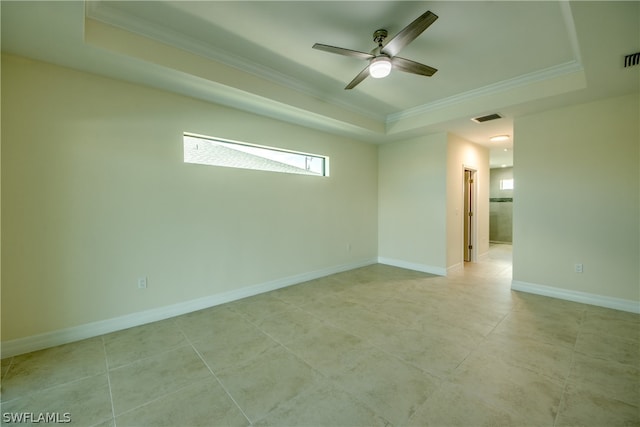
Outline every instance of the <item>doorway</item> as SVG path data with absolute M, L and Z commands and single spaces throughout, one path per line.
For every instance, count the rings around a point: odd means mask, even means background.
M 474 262 L 476 259 L 475 252 L 476 244 L 475 246 L 476 226 L 475 217 L 476 203 L 476 170 L 465 167 L 463 179 L 464 185 L 463 195 L 464 199 L 463 208 L 463 260 L 466 262 Z

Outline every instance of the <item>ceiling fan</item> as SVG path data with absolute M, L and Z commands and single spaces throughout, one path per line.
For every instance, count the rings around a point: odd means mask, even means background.
M 373 40 L 379 45 L 369 53 L 315 43 L 312 48 L 332 53 L 368 60 L 370 64 L 356 76 L 344 89 L 352 89 L 370 75 L 374 78 L 386 77 L 394 68 L 404 72 L 426 76 L 432 76 L 438 69 L 396 56 L 401 50 L 416 38 L 438 18 L 433 12 L 427 11 L 402 30 L 398 34 L 385 44 L 383 43 L 389 33 L 384 29 L 376 30 L 373 35 Z

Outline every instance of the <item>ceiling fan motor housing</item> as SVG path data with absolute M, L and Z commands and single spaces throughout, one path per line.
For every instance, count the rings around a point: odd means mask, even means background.
M 383 41 L 385 40 L 388 35 L 388 34 L 387 30 L 383 29 L 379 29 L 374 32 L 373 37 L 373 41 L 379 45 L 380 46 L 382 46 Z

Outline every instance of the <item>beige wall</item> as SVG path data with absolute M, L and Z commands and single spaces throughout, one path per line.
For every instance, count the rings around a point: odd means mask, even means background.
M 130 314 L 295 275 L 375 259 L 377 254 L 377 147 L 368 144 L 167 93 L 12 56 L 2 57 L 2 341 L 10 340 Z M 324 178 L 186 164 L 182 163 L 182 131 L 192 132 L 331 156 L 331 177 Z M 148 290 L 137 290 L 137 277 L 148 276 Z
M 515 123 L 514 178 L 516 184 L 514 202 L 514 281 L 557 288 L 571 292 L 580 292 L 633 301 L 640 301 L 640 224 L 640 161 L 639 156 L 640 134 L 640 100 L 638 93 L 540 113 L 516 119 Z M 584 273 L 574 273 L 575 263 L 583 263 Z
M 378 250 L 381 261 L 414 268 L 444 275 L 446 267 L 446 177 L 447 135 L 442 133 L 417 138 L 401 142 L 395 142 L 379 146 L 379 199 L 378 203 L 379 225 L 379 239 Z
M 477 170 L 478 194 L 477 218 L 478 254 L 485 254 L 488 250 L 488 209 L 489 157 L 488 150 L 454 135 L 441 133 L 399 142 L 388 143 L 380 147 L 379 156 L 379 250 L 380 261 L 445 275 L 448 268 L 461 266 L 463 261 L 463 171 L 465 166 Z
M 447 268 L 454 268 L 463 265 L 464 199 L 463 194 L 464 168 L 475 169 L 476 188 L 476 209 L 474 213 L 476 217 L 476 227 L 475 238 L 476 248 L 475 259 L 478 260 L 489 251 L 489 187 L 490 183 L 489 154 L 488 149 L 468 141 L 455 135 L 449 134 L 447 150 Z

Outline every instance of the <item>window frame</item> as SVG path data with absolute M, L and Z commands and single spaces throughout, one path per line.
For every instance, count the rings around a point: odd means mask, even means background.
M 199 134 L 191 132 L 183 132 L 183 159 L 185 163 L 194 164 L 199 164 L 212 166 L 229 167 L 239 169 L 255 170 L 321 177 L 329 177 L 329 156 L 311 153 L 292 150 L 283 148 L 245 142 Z M 209 141 L 215 144 L 264 159 L 284 164 L 300 170 L 300 172 L 289 170 L 282 170 L 263 168 L 257 168 L 245 166 L 235 166 L 231 164 L 217 163 L 208 163 L 191 161 L 187 160 L 187 142 L 186 138 L 192 138 L 205 141 Z M 321 160 L 321 172 L 315 172 L 307 167 L 303 168 L 293 164 L 260 155 L 255 153 L 251 153 L 234 147 L 243 147 L 251 149 L 265 150 L 272 153 L 281 153 L 299 156 L 304 159 L 305 165 L 309 158 Z

